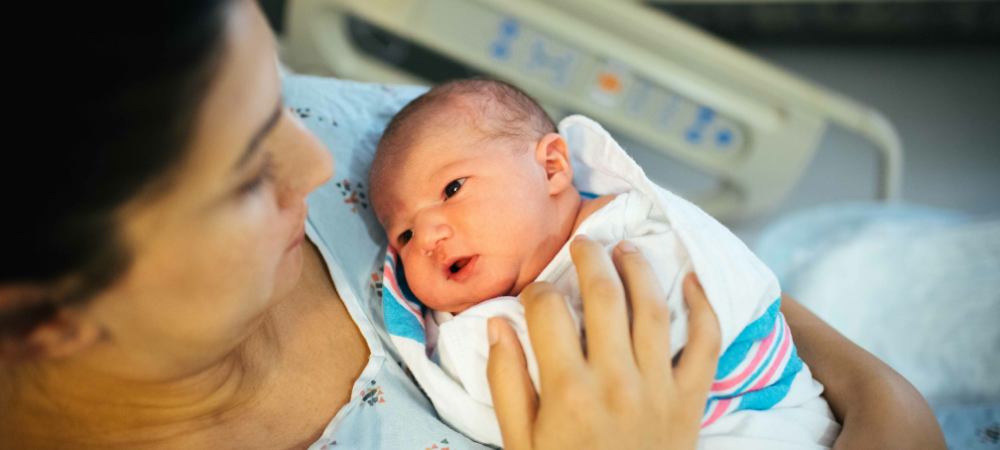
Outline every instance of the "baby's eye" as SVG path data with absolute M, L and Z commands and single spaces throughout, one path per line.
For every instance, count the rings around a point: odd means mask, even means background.
M 407 244 L 410 240 L 412 238 L 413 234 L 412 230 L 407 230 L 402 233 L 398 236 L 398 241 L 403 245 Z
M 466 178 L 460 178 L 449 183 L 446 187 L 444 193 L 446 198 L 450 198 L 456 194 L 465 182 Z

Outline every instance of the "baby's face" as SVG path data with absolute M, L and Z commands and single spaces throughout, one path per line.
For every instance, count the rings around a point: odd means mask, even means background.
M 545 170 L 536 160 L 534 149 L 537 143 L 511 140 L 484 140 L 479 130 L 461 125 L 448 128 L 420 132 L 396 167 L 392 168 L 393 180 L 384 184 L 376 202 L 376 214 L 387 232 L 389 241 L 400 253 L 409 287 L 420 300 L 433 309 L 457 313 L 487 299 L 505 295 L 515 295 L 535 278 L 548 262 L 548 257 L 537 249 L 563 245 L 555 242 L 558 227 Z

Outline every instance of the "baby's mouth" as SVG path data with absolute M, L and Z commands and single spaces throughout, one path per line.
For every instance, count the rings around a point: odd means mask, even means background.
M 467 265 L 472 258 L 470 257 L 465 257 L 456 261 L 451 265 L 449 269 L 452 274 L 454 274 L 458 272 Z
M 463 282 L 473 275 L 476 263 L 479 255 L 471 255 L 473 256 L 462 257 L 455 260 L 451 265 L 447 267 L 447 277 L 450 281 Z

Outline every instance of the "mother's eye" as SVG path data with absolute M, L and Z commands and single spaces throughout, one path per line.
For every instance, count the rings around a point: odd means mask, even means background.
M 446 186 L 444 190 L 444 194 L 446 198 L 450 198 L 456 194 L 460 189 L 466 180 L 466 178 L 461 178 L 455 180 L 451 182 Z
M 405 231 L 399 235 L 398 240 L 402 247 L 403 244 L 404 245 L 409 242 L 413 235 L 413 234 L 412 230 L 407 230 Z

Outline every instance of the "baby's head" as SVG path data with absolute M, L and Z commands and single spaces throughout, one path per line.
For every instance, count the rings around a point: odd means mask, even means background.
M 505 295 L 515 295 L 536 278 L 569 237 L 581 201 L 572 183 L 572 174 L 565 142 L 557 133 L 552 120 L 531 96 L 506 83 L 486 80 L 459 80 L 435 87 L 403 108 L 391 121 L 379 143 L 369 180 L 372 206 L 402 260 L 408 284 L 415 295 L 431 308 L 456 313 L 487 299 Z

